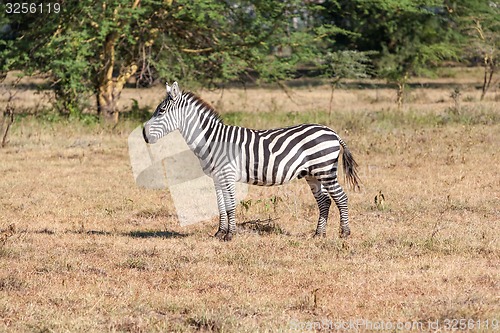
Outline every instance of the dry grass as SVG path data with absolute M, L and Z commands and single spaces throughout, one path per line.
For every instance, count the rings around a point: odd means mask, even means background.
M 361 192 L 349 191 L 352 237 L 346 241 L 338 239 L 338 212 L 331 210 L 327 239 L 311 239 L 317 216 L 315 204 L 306 184 L 301 181 L 275 188 L 252 187 L 248 198 L 253 205 L 237 207 L 240 233 L 231 243 L 222 243 L 211 237 L 216 228 L 216 220 L 183 228 L 179 227 L 168 192 L 136 188 L 129 165 L 126 137 L 136 124 L 127 121 L 114 130 L 68 122 L 55 123 L 27 118 L 15 122 L 9 146 L 0 152 L 0 331 L 226 331 L 249 332 L 293 329 L 298 321 L 346 321 L 360 319 L 375 321 L 439 321 L 442 329 L 446 319 L 491 320 L 500 318 L 500 177 L 498 173 L 500 132 L 499 111 L 494 92 L 484 104 L 477 101 L 478 91 L 465 91 L 472 96 L 459 116 L 450 112 L 449 89 L 424 89 L 411 91 L 416 97 L 400 112 L 394 109 L 390 90 L 337 90 L 331 124 L 344 137 L 361 166 L 363 185 Z M 220 107 L 229 120 L 253 127 L 268 127 L 310 119 L 328 123 L 329 91 L 327 87 L 292 89 L 293 103 L 279 90 L 226 90 L 220 100 L 220 92 L 201 92 L 206 99 Z M 157 104 L 161 90 L 138 93 L 141 106 Z M 377 208 L 373 201 L 379 190 L 385 195 L 385 206 Z M 136 96 L 136 91 L 125 91 L 124 98 Z

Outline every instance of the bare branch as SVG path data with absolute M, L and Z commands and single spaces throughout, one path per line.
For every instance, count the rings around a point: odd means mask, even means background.
M 198 49 L 188 49 L 184 48 L 180 50 L 187 53 L 201 53 L 214 51 L 215 50 L 211 47 L 206 47 L 208 48 Z

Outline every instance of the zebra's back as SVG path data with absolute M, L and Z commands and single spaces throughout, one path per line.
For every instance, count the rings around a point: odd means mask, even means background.
M 241 162 L 244 167 L 240 168 L 242 174 L 237 181 L 266 186 L 284 184 L 297 177 L 319 174 L 330 174 L 336 168 L 340 147 L 337 134 L 326 126 L 314 124 L 303 124 L 290 127 L 266 130 L 255 130 L 247 129 L 246 139 L 243 143 L 241 155 Z

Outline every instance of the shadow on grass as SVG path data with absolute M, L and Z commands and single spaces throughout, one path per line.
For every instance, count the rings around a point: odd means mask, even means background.
M 130 237 L 135 238 L 180 238 L 188 236 L 188 234 L 185 234 L 172 231 L 130 231 L 132 232 L 122 233 L 121 235 Z
M 179 232 L 165 230 L 163 231 L 156 230 L 146 231 L 140 231 L 120 232 L 116 232 L 101 230 L 67 230 L 62 233 L 80 234 L 79 235 L 87 234 L 85 235 L 108 236 L 120 236 L 136 238 L 177 238 L 186 237 L 190 234 L 179 233 Z M 46 228 L 44 229 L 30 231 L 31 233 L 40 234 L 52 235 L 56 235 L 59 233 L 57 232 Z
M 31 233 L 38 234 L 55 235 L 56 233 L 56 231 L 48 229 L 49 228 L 42 228 L 44 229 L 39 229 L 31 231 Z M 19 232 L 23 233 L 23 232 L 25 233 L 29 231 L 24 230 Z
M 77 233 L 90 235 L 94 235 L 109 236 L 113 234 L 114 233 L 106 231 L 100 230 L 89 230 L 87 231 L 80 231 L 75 233 Z

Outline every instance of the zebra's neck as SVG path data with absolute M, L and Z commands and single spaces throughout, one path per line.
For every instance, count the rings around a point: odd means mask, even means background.
M 199 150 L 203 147 L 205 147 L 207 142 L 220 141 L 223 133 L 228 126 L 223 123 L 218 114 L 213 107 L 199 97 L 190 92 L 183 93 L 183 99 L 180 111 L 184 116 L 179 129 L 189 147 L 198 155 Z

